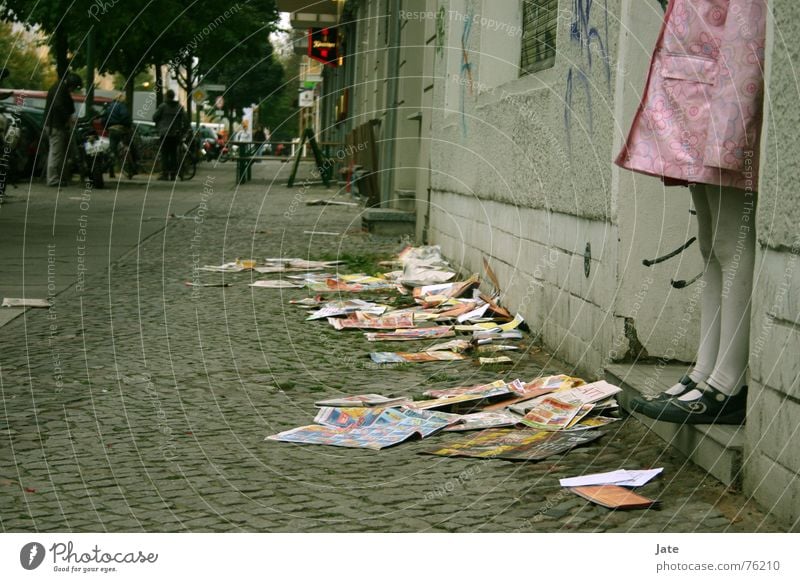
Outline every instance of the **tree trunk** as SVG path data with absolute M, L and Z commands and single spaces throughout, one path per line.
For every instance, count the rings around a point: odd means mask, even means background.
M 68 70 L 69 64 L 67 55 L 68 53 L 68 36 L 63 26 L 59 26 L 55 31 L 53 41 L 53 48 L 55 55 L 58 78 L 63 79 Z
M 156 107 L 160 106 L 163 102 L 163 81 L 162 68 L 161 63 L 157 63 L 154 65 L 155 69 L 155 87 Z
M 134 74 L 127 78 L 125 88 L 126 101 L 128 108 L 132 116 L 134 113 L 134 79 L 136 75 Z
M 192 104 L 193 78 L 192 58 L 190 55 L 186 60 L 184 67 L 186 71 L 186 84 L 185 89 L 187 94 L 186 99 L 186 113 L 190 123 L 192 118 Z

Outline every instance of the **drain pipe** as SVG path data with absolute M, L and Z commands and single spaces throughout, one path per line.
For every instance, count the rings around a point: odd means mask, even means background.
M 387 17 L 389 21 L 389 45 L 387 53 L 387 109 L 385 129 L 383 133 L 384 141 L 383 155 L 381 162 L 382 167 L 381 178 L 381 207 L 388 207 L 393 195 L 394 172 L 397 130 L 398 100 L 398 81 L 400 62 L 400 45 L 401 27 L 400 16 L 401 0 L 390 0 L 389 4 L 390 8 Z

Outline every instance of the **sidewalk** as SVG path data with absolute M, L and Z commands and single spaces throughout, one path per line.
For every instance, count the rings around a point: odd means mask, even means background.
M 397 393 L 401 395 L 497 379 L 498 374 L 465 361 L 378 369 L 366 357 L 372 346 L 358 333 L 336 332 L 323 323 L 313 325 L 288 300 L 308 296 L 308 291 L 249 288 L 250 274 L 197 273 L 192 266 L 218 264 L 238 258 L 292 256 L 313 259 L 394 254 L 404 246 L 397 239 L 375 239 L 361 232 L 360 207 L 304 205 L 306 200 L 337 195 L 319 186 L 285 188 L 289 165 L 269 162 L 255 165 L 253 182 L 236 189 L 233 165 L 202 165 L 193 181 L 172 185 L 141 180 L 88 195 L 76 186 L 57 193 L 42 186 L 11 191 L 10 203 L 0 207 L 0 289 L 5 297 L 51 298 L 50 309 L 3 310 L 0 362 L 0 527 L 4 531 L 243 531 L 273 532 L 406 531 L 510 532 L 607 531 L 733 532 L 780 531 L 762 512 L 671 452 L 633 418 L 617 422 L 599 441 L 538 463 L 430 457 L 417 453 L 458 437 L 446 435 L 378 451 L 264 442 L 266 435 L 311 422 L 314 401 L 343 393 Z M 642 492 L 662 501 L 661 511 L 609 512 L 560 489 L 557 479 L 587 472 L 665 466 L 663 475 Z M 530 379 L 542 373 L 569 373 L 571 369 L 532 347 L 508 376 Z M 188 288 L 184 281 L 231 282 L 231 287 Z M 335 232 L 341 235 L 307 235 L 304 231 Z

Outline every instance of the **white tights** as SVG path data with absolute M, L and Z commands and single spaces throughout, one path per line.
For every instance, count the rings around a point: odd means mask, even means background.
M 755 255 L 755 193 L 735 188 L 698 184 L 690 187 L 697 215 L 699 244 L 704 263 L 700 343 L 695 367 L 689 375 L 694 382 L 706 382 L 721 392 L 730 395 L 737 393 L 744 384 L 749 352 L 750 314 Z

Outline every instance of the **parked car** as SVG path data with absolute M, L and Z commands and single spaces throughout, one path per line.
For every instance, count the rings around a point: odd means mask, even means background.
M 7 95 L 0 103 L 9 113 L 19 116 L 22 133 L 20 139 L 20 147 L 25 157 L 20 174 L 20 178 L 27 179 L 44 175 L 46 169 L 48 150 L 48 144 L 47 137 L 44 132 L 44 122 L 47 92 L 13 89 L 2 92 Z M 83 117 L 85 110 L 85 95 L 73 93 L 72 98 L 76 105 L 76 116 Z M 112 99 L 105 97 L 94 97 L 94 112 L 99 115 L 104 107 Z

